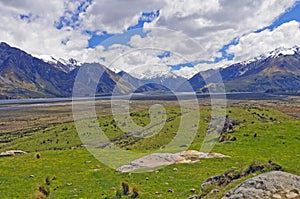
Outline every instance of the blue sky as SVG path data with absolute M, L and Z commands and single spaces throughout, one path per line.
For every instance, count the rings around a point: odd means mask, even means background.
M 113 34 L 106 31 L 99 32 L 86 30 L 85 33 L 90 35 L 87 48 L 94 48 L 97 46 L 102 45 L 106 49 L 114 44 L 118 44 L 129 45 L 128 43 L 133 35 L 139 35 L 146 38 L 147 34 L 143 29 L 145 23 L 150 23 L 160 15 L 160 10 L 156 10 L 151 12 L 143 12 L 140 17 L 136 24 L 127 28 L 123 33 Z M 230 46 L 239 44 L 240 37 L 232 38 L 232 39 L 229 43 L 224 45 L 219 51 L 221 53 L 221 57 L 215 57 L 214 61 L 204 60 L 196 60 L 192 62 L 184 63 L 173 65 L 168 65 L 174 70 L 178 70 L 183 67 L 193 67 L 198 64 L 204 63 L 211 64 L 219 62 L 223 60 L 234 60 L 235 55 L 231 53 L 227 53 L 227 50 Z M 283 24 L 293 20 L 300 21 L 300 4 L 298 1 L 295 6 L 290 9 L 286 12 L 281 15 L 268 26 L 259 29 L 252 32 L 258 33 L 267 29 L 273 30 Z M 69 26 L 73 28 L 77 28 L 81 23 L 78 21 L 80 13 L 85 12 L 88 7 L 92 2 L 92 0 L 87 0 L 87 3 L 81 3 L 75 12 L 66 11 L 66 13 L 73 15 L 69 19 L 63 16 L 55 23 L 56 28 L 60 29 L 64 26 Z M 166 50 L 163 54 L 156 56 L 162 59 L 170 56 L 170 52 Z M 29 20 L 31 16 L 24 15 L 19 16 L 23 19 Z M 63 43 L 66 41 L 62 41 Z
M 33 55 L 50 55 L 54 57 L 67 59 L 71 57 L 83 62 L 98 62 L 108 66 L 116 56 L 125 54 L 135 49 L 146 49 L 150 46 L 162 50 L 148 55 L 143 52 L 134 56 L 123 59 L 123 63 L 118 64 L 119 69 L 128 72 L 144 72 L 136 67 L 146 65 L 159 66 L 169 73 L 170 68 L 178 74 L 187 77 L 203 69 L 214 68 L 246 60 L 272 50 L 280 46 L 289 47 L 300 44 L 299 24 L 300 20 L 300 0 L 270 1 L 261 0 L 245 1 L 219 0 L 206 1 L 190 0 L 173 1 L 163 0 L 151 0 L 146 3 L 142 1 L 118 0 L 55 0 L 51 1 L 37 0 L 25 0 L 23 1 L 0 1 L 0 30 L 1 40 L 13 46 L 20 48 Z M 188 39 L 198 42 L 202 47 L 192 46 Z M 168 33 L 159 31 L 162 29 L 172 31 Z M 180 60 L 177 55 L 186 58 Z M 114 43 L 116 47 L 110 48 Z M 151 28 L 146 30 L 146 26 Z
M 253 32 L 257 33 L 261 32 L 266 29 L 273 30 L 283 24 L 289 22 L 293 20 L 300 22 L 300 2 L 299 2 L 295 4 L 295 6 L 290 9 L 286 12 L 279 16 L 273 23 L 266 27 L 253 31 Z M 221 57 L 217 57 L 212 61 L 200 60 L 198 61 L 175 65 L 171 66 L 174 70 L 178 70 L 182 67 L 186 66 L 187 67 L 193 67 L 198 64 L 201 63 L 215 63 L 219 62 L 223 60 L 233 60 L 234 58 L 234 54 L 228 53 L 227 54 L 227 50 L 230 46 L 235 45 L 239 44 L 239 37 L 236 37 L 231 40 L 228 44 L 224 45 L 222 49 L 218 50 L 222 55 Z
M 147 34 L 147 32 L 144 32 L 143 29 L 145 23 L 149 23 L 159 16 L 159 10 L 155 11 L 154 11 L 147 13 L 142 13 L 142 14 L 138 21 L 136 25 L 128 27 L 127 30 L 120 34 L 112 34 L 105 32 L 107 31 L 102 31 L 100 35 L 94 32 L 91 32 L 87 31 L 87 33 L 91 35 L 91 38 L 89 39 L 88 48 L 93 48 L 99 45 L 101 45 L 105 47 L 105 49 L 114 44 L 128 44 L 132 36 L 136 35 L 140 35 L 141 37 L 145 37 Z

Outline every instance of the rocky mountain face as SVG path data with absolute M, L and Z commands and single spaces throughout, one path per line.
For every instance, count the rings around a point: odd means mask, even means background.
M 206 82 L 211 82 L 213 83 L 216 78 L 216 74 L 218 71 L 223 80 L 227 92 L 276 92 L 291 91 L 295 92 L 300 90 L 300 51 L 299 47 L 295 47 L 288 49 L 280 48 L 260 56 L 240 63 L 234 64 L 226 68 L 223 68 L 219 70 L 211 70 L 199 73 L 192 77 L 189 81 L 195 91 L 205 91 Z
M 35 57 L 17 48 L 12 47 L 5 43 L 0 43 L 0 98 L 4 99 L 9 98 L 28 98 L 51 97 L 69 97 L 72 95 L 72 91 L 75 79 L 80 67 L 90 65 L 88 64 L 81 64 L 79 65 L 77 61 L 71 59 L 66 62 L 54 59 L 46 61 Z M 116 74 L 102 65 L 95 63 L 91 65 L 96 65 L 98 69 L 102 71 L 102 75 L 99 81 L 92 83 L 97 84 L 96 94 L 105 94 L 114 92 L 122 94 L 133 91 L 142 83 L 138 80 L 127 75 L 127 79 L 123 78 L 121 74 Z
M 74 82 L 75 72 L 68 73 L 68 74 L 37 58 L 33 57 L 20 49 L 14 48 L 5 43 L 0 43 L 0 92 L 1 98 L 5 98 L 9 97 L 16 98 L 20 98 L 27 97 L 25 98 L 43 97 L 64 96 L 68 96 L 72 90 L 72 86 Z

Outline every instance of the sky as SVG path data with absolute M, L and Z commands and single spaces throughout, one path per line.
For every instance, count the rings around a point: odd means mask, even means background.
M 12 46 L 18 47 L 35 56 L 48 55 L 58 58 L 74 58 L 82 62 L 97 62 L 117 71 L 123 70 L 137 77 L 147 77 L 150 73 L 173 74 L 189 78 L 198 72 L 212 68 L 226 67 L 231 64 L 249 59 L 280 47 L 290 48 L 296 45 L 300 46 L 300 0 L 294 0 L 242 0 L 154 0 L 150 1 L 132 0 L 55 0 L 48 1 L 39 0 L 0 0 L 0 41 L 5 42 Z

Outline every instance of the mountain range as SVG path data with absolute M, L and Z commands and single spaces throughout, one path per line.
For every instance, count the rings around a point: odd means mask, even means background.
M 227 92 L 298 92 L 300 89 L 300 48 L 296 46 L 288 49 L 286 48 L 278 48 L 272 51 L 251 59 L 223 68 L 216 70 L 210 70 L 198 73 L 192 77 L 189 81 L 195 91 L 206 92 L 205 88 L 208 86 L 214 86 L 213 84 L 207 85 L 204 80 L 205 77 L 206 82 L 212 82 L 218 72 L 223 80 L 225 88 Z
M 76 76 L 80 68 L 92 65 L 104 72 L 99 81 L 93 83 L 97 84 L 96 94 L 110 94 L 114 92 L 118 94 L 124 94 L 134 92 L 156 92 L 179 91 L 190 91 L 186 85 L 188 82 L 196 92 L 206 92 L 211 88 L 217 89 L 218 85 L 213 81 L 219 73 L 223 80 L 227 92 L 296 92 L 300 91 L 300 50 L 297 46 L 288 49 L 284 48 L 278 48 L 272 51 L 262 55 L 227 67 L 214 70 L 212 69 L 198 73 L 188 80 L 182 77 L 163 74 L 159 76 L 152 77 L 139 79 L 123 71 L 118 72 L 113 71 L 98 63 L 82 63 L 72 58 L 68 60 L 58 59 L 44 55 L 35 57 L 18 48 L 12 47 L 3 41 L 0 45 L 0 98 L 4 99 L 13 98 L 29 98 L 52 97 L 71 97 Z
M 90 65 L 96 65 L 98 69 L 103 72 L 99 82 L 93 82 L 97 85 L 96 94 L 110 94 L 114 91 L 118 94 L 125 94 L 134 91 L 139 92 L 154 91 L 158 90 L 163 91 L 168 91 L 167 88 L 155 83 L 150 83 L 145 85 L 142 81 L 124 72 L 115 73 L 99 63 L 80 63 L 74 59 L 64 60 L 47 57 L 45 61 L 45 56 L 38 58 L 31 55 L 19 49 L 2 42 L 0 45 L 0 99 L 15 98 L 31 98 L 54 97 L 68 97 L 72 96 L 72 91 L 76 76 L 80 68 Z

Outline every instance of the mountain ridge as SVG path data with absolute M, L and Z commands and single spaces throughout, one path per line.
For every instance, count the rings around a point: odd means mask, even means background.
M 11 46 L 3 42 L 0 43 L 0 99 L 19 98 L 32 98 L 55 97 L 72 97 L 72 91 L 78 71 L 82 68 L 97 68 L 97 71 L 91 71 L 101 75 L 101 77 L 94 78 L 94 77 L 89 78 L 87 73 L 86 80 L 88 82 L 81 82 L 83 86 L 90 84 L 97 85 L 95 93 L 89 93 L 89 95 L 108 94 L 116 93 L 117 94 L 125 94 L 137 92 L 142 92 L 171 91 L 164 86 L 153 82 L 144 82 L 124 72 L 117 73 L 98 63 L 81 63 L 73 59 L 65 60 L 59 59 L 49 56 L 43 56 L 39 58 L 33 56 L 20 49 Z
M 280 92 L 285 91 L 298 92 L 300 89 L 299 82 L 300 84 L 300 48 L 296 46 L 292 48 L 279 48 L 254 58 L 241 62 L 233 64 L 227 67 L 211 71 L 209 75 L 207 75 L 208 71 L 204 71 L 196 74 L 189 81 L 195 91 L 204 92 L 202 90 L 205 86 L 205 80 L 209 82 L 216 77 L 217 73 L 221 75 L 227 92 Z
M 0 42 L 0 98 L 26 98 L 49 97 L 71 97 L 75 79 L 78 72 L 82 66 L 93 65 L 104 71 L 99 81 L 93 80 L 93 84 L 97 84 L 96 94 L 110 94 L 113 92 L 120 94 L 125 94 L 137 92 L 151 92 L 190 91 L 190 84 L 195 92 L 208 92 L 210 87 L 217 89 L 219 85 L 215 80 L 219 74 L 222 78 L 227 92 L 300 92 L 300 49 L 297 45 L 291 48 L 279 48 L 251 59 L 230 65 L 224 68 L 206 70 L 198 73 L 188 80 L 171 74 L 162 77 L 139 79 L 124 71 L 114 71 L 98 63 L 82 63 L 72 58 L 68 60 L 59 59 L 49 56 L 35 57 L 18 48 L 12 47 L 6 43 Z

